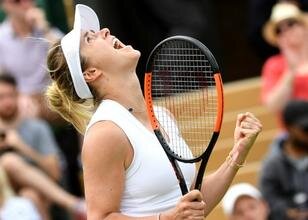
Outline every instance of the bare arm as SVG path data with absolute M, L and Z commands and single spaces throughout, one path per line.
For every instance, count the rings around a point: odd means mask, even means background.
M 230 153 L 229 161 L 228 159 L 220 166 L 218 170 L 205 178 L 201 191 L 206 204 L 205 216 L 207 216 L 210 212 L 220 201 L 227 190 L 237 172 L 239 165 L 244 163 L 246 157 L 257 136 L 261 130 L 262 126 L 259 120 L 254 117 L 251 113 L 247 113 L 238 115 L 234 135 L 234 146 Z
M 28 158 L 34 162 L 41 168 L 51 177 L 56 180 L 59 180 L 61 176 L 61 171 L 59 162 L 59 158 L 55 155 L 54 154 L 50 155 L 46 155 L 46 156 L 39 153 L 30 146 L 25 143 L 19 135 L 16 130 L 12 129 L 7 131 L 6 144 L 9 146 L 11 146 L 24 156 Z

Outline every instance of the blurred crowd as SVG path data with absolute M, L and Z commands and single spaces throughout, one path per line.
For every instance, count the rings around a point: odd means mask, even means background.
M 67 27 L 64 5 L 62 1 L 53 2 L 28 0 L 0 0 L 1 8 L 4 16 L 0 26 L 0 153 L 0 169 L 2 174 L 0 180 L 0 218 L 4 220 L 21 219 L 40 219 L 44 220 L 55 219 L 79 220 L 86 219 L 86 208 L 83 196 L 82 181 L 79 158 L 81 136 L 57 115 L 49 110 L 44 95 L 45 90 L 50 80 L 46 70 L 46 58 L 50 45 L 62 37 Z M 57 8 L 57 18 L 62 18 L 62 25 L 55 26 L 56 19 L 52 16 L 53 20 L 48 20 L 47 13 Z
M 50 80 L 46 70 L 46 56 L 51 45 L 62 37 L 68 30 L 74 4 L 79 3 L 87 4 L 110 20 L 103 20 L 102 24 L 111 25 L 111 30 L 124 42 L 135 45 L 143 54 L 139 71 L 142 82 L 143 68 L 147 56 L 156 43 L 168 36 L 179 34 L 192 36 L 202 41 L 219 57 L 223 57 L 225 53 L 220 41 L 218 26 L 218 16 L 214 7 L 219 3 L 207 0 L 104 1 L 28 0 L 0 0 L 0 146 L 0 220 L 36 219 L 49 220 L 84 220 L 86 209 L 83 197 L 82 180 L 82 172 L 79 158 L 82 136 L 70 125 L 65 122 L 56 114 L 50 111 L 45 100 L 44 93 Z M 262 83 L 262 90 L 259 97 L 251 97 L 262 101 L 263 105 L 276 116 L 279 133 L 273 140 L 272 145 L 263 147 L 269 148 L 267 157 L 263 163 L 258 186 L 242 183 L 230 187 L 223 200 L 223 207 L 228 219 L 235 220 L 264 219 L 286 219 L 303 220 L 308 219 L 308 28 L 308 1 L 249 0 L 247 21 L 249 31 L 246 36 L 256 54 L 263 62 L 259 73 Z

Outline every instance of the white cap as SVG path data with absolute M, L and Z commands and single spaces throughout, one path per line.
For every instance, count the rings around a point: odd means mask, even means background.
M 61 43 L 62 50 L 64 54 L 73 82 L 74 87 L 76 92 L 79 97 L 83 99 L 92 98 L 93 96 L 84 78 L 81 67 L 80 58 L 80 42 L 81 34 L 82 30 L 87 31 L 89 30 L 98 31 L 100 30 L 100 26 L 98 18 L 95 12 L 89 7 L 81 4 L 77 4 L 75 10 L 75 17 L 73 29 L 67 34 L 62 38 Z
M 235 204 L 238 199 L 243 196 L 248 196 L 256 199 L 260 199 L 263 197 L 262 196 L 259 190 L 252 185 L 247 183 L 242 183 L 238 184 L 231 186 L 225 195 L 222 200 L 222 204 L 223 210 L 227 216 L 233 213 Z

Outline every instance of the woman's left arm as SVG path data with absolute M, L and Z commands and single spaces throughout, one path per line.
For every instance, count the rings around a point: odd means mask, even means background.
M 239 114 L 237 117 L 236 125 L 234 133 L 234 146 L 227 158 L 224 162 L 218 169 L 218 170 L 204 178 L 204 182 L 201 189 L 202 194 L 206 204 L 205 216 L 207 216 L 213 208 L 217 205 L 224 195 L 232 181 L 238 170 L 244 163 L 247 155 L 249 151 L 256 139 L 262 128 L 261 122 L 251 113 L 248 112 L 243 114 Z

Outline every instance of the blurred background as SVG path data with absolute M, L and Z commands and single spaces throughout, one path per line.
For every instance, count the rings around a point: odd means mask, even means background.
M 211 0 L 159 0 L 155 1 L 149 0 L 142 1 L 134 0 L 130 1 L 118 0 L 111 1 L 87 0 L 36 0 L 38 5 L 44 8 L 50 23 L 65 33 L 70 29 L 73 21 L 74 5 L 80 3 L 88 5 L 93 8 L 98 13 L 102 27 L 108 27 L 111 31 L 113 35 L 115 35 L 126 44 L 131 44 L 142 53 L 141 61 L 138 68 L 138 74 L 142 77 L 147 57 L 155 45 L 164 38 L 177 34 L 188 35 L 196 38 L 203 42 L 213 53 L 217 60 L 221 68 L 224 82 L 247 78 L 260 75 L 260 70 L 265 59 L 277 51 L 272 47 L 265 43 L 261 35 L 261 27 L 270 15 L 271 7 L 278 0 L 270 0 L 266 1 L 256 0 L 241 0 L 235 1 L 221 0 L 217 1 Z M 0 10 L 0 21 L 2 21 L 5 15 Z
M 264 62 L 279 51 L 265 42 L 261 34 L 263 25 L 269 18 L 273 6 L 278 0 L 239 0 L 235 1 L 223 0 L 127 0 L 36 0 L 37 5 L 43 8 L 51 25 L 58 28 L 65 34 L 70 30 L 73 22 L 74 6 L 79 3 L 86 4 L 95 10 L 100 19 L 101 27 L 108 27 L 113 35 L 120 39 L 124 44 L 129 44 L 140 51 L 142 55 L 137 68 L 137 72 L 142 86 L 147 57 L 156 44 L 167 37 L 174 35 L 186 35 L 197 38 L 211 50 L 220 66 L 225 87 L 225 111 L 222 132 L 212 157 L 210 159 L 206 175 L 214 170 L 224 161 L 230 150 L 233 142 L 233 130 L 236 116 L 239 112 L 250 111 L 260 118 L 264 126 L 262 134 L 247 159 L 245 167 L 241 169 L 233 182 L 248 182 L 257 186 L 259 172 L 263 158 L 268 151 L 268 147 L 279 130 L 276 119 L 273 115 L 261 102 L 261 72 Z M 78 137 L 71 126 L 66 125 L 60 129 L 55 125 L 51 125 L 61 148 L 65 155 L 68 162 L 68 188 L 71 193 L 78 196 L 83 196 L 82 183 L 82 177 L 79 158 L 80 146 Z M 225 218 L 219 204 L 207 219 L 214 220 Z M 301 8 L 306 11 L 308 7 L 308 0 L 298 2 Z M 5 14 L 0 10 L 0 22 L 5 18 Z

